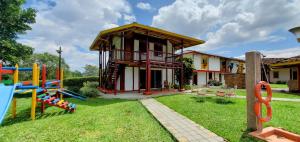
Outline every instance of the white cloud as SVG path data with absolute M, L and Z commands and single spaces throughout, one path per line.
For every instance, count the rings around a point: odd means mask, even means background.
M 300 55 L 300 47 L 294 47 L 290 48 L 281 49 L 271 50 L 261 50 L 257 51 L 259 52 L 266 56 L 265 58 L 287 58 L 296 56 Z M 236 58 L 245 59 L 245 55 L 244 54 L 242 55 L 236 57 Z
M 152 8 L 150 4 L 148 3 L 142 2 L 138 2 L 140 3 L 137 3 L 136 7 L 143 10 L 151 10 Z
M 299 10 L 300 0 L 276 0 L 278 1 L 268 0 L 259 1 L 247 0 L 240 1 L 232 0 L 186 0 L 177 0 L 170 5 L 162 7 L 158 10 L 158 14 L 153 17 L 152 25 L 160 27 L 183 34 L 207 39 L 206 45 L 202 45 L 202 50 L 218 49 L 224 47 L 235 46 L 246 43 L 262 41 L 275 42 L 279 40 L 283 40 L 285 38 L 275 34 L 276 31 L 285 31 L 294 26 L 300 24 L 300 8 Z
M 125 14 L 124 16 L 125 24 L 130 24 L 128 23 L 136 22 L 136 17 L 133 15 L 127 15 Z
M 295 47 L 291 48 L 281 49 L 268 51 L 264 50 L 259 51 L 266 56 L 268 58 L 287 58 L 300 55 L 300 47 Z
M 119 20 L 129 21 L 135 19 L 132 13 L 130 5 L 126 0 L 114 0 L 114 3 L 109 0 L 100 0 L 102 1 L 94 0 L 85 1 L 79 0 L 60 0 L 54 1 L 50 4 L 51 1 L 41 1 L 35 0 L 31 6 L 38 10 L 36 18 L 36 23 L 32 25 L 32 31 L 29 31 L 27 35 L 21 36 L 19 41 L 35 48 L 35 52 L 39 53 L 44 52 L 49 52 L 55 54 L 55 50 L 58 48 L 58 44 L 62 45 L 63 51 L 63 56 L 72 69 L 82 70 L 82 67 L 86 64 L 92 64 L 97 65 L 98 61 L 98 53 L 89 51 L 89 47 L 92 42 L 100 30 L 116 27 Z M 129 16 L 122 16 L 127 15 Z

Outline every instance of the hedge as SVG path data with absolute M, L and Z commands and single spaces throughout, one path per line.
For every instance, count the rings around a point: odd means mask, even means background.
M 70 90 L 75 92 L 79 92 L 80 88 L 83 87 L 83 84 L 88 81 L 91 82 L 97 82 L 99 81 L 99 77 L 97 76 L 91 76 L 87 77 L 82 77 L 70 78 L 64 79 L 63 83 L 66 88 Z

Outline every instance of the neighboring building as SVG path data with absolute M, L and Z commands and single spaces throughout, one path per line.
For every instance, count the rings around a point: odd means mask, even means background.
M 234 74 L 241 73 L 241 74 L 245 73 L 245 61 L 240 59 L 224 57 L 222 56 L 204 53 L 202 52 L 194 51 L 186 50 L 188 51 L 184 51 L 184 57 L 188 57 L 193 59 L 193 62 L 195 70 L 194 69 L 195 74 L 192 80 L 192 84 L 199 86 L 207 86 L 209 81 L 211 80 L 215 80 L 221 82 L 225 85 L 226 83 L 225 78 L 225 74 Z
M 102 31 L 98 35 L 90 47 L 90 50 L 97 51 L 99 52 L 99 87 L 101 91 L 108 93 L 113 93 L 129 91 L 135 91 L 142 92 L 145 94 L 150 94 L 155 90 L 159 91 L 168 86 L 175 83 L 175 69 L 182 69 L 182 63 L 175 60 L 177 56 L 175 53 L 176 50 L 180 50 L 182 54 L 184 48 L 204 43 L 204 41 L 170 32 L 160 29 L 135 23 L 126 25 Z M 182 88 L 182 83 L 183 75 L 181 75 L 180 88 Z
M 287 83 L 290 91 L 300 91 L 300 78 L 299 80 L 300 73 L 300 56 L 294 56 L 296 57 L 286 58 L 265 58 L 263 61 L 265 65 L 267 68 L 266 70 L 268 78 L 270 79 L 269 82 L 274 83 Z

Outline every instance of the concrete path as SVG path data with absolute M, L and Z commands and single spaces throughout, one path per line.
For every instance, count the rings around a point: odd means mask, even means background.
M 149 99 L 144 99 L 140 100 L 141 102 L 148 110 L 175 138 L 180 142 L 224 142 L 223 138 L 218 136 L 214 133 L 197 124 L 184 116 L 176 112 L 152 98 L 147 98 Z

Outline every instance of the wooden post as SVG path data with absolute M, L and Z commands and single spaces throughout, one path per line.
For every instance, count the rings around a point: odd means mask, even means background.
M 146 44 L 147 48 L 146 59 L 146 89 L 144 93 L 146 95 L 151 95 L 151 73 L 150 58 L 150 49 L 149 44 L 148 31 L 147 33 L 146 42 L 147 46 Z
M 300 91 L 300 65 L 298 65 L 298 73 L 297 77 L 298 83 L 298 91 Z
M 32 94 L 32 99 L 31 114 L 31 119 L 34 120 L 35 120 L 36 103 L 36 100 L 37 90 L 35 89 L 33 89 Z M 37 76 L 38 78 L 37 72 L 38 74 L 38 68 L 36 63 L 34 63 L 33 66 L 32 71 L 33 77 L 32 84 L 33 86 L 37 86 L 38 81 L 36 80 L 38 80 Z
M 182 90 L 183 92 L 183 87 L 184 81 L 183 76 L 184 78 L 184 71 L 183 67 L 184 69 L 183 62 L 183 47 L 184 49 L 183 45 L 183 41 L 182 40 L 181 47 L 181 55 L 180 56 L 181 60 L 180 75 L 180 87 L 179 87 L 181 92 Z
M 257 118 L 254 111 L 254 107 L 256 100 L 254 93 L 255 93 L 255 86 L 261 79 L 261 55 L 260 53 L 256 51 L 251 51 L 253 52 L 247 52 L 246 55 L 246 85 L 247 97 L 246 95 L 247 101 L 247 129 L 252 130 L 257 130 Z

